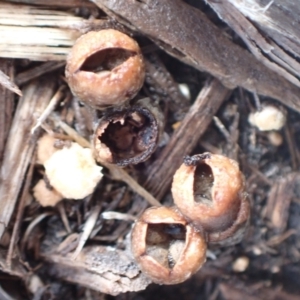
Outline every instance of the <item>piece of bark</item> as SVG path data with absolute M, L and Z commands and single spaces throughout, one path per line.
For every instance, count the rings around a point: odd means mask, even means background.
M 0 84 L 0 166 L 2 161 L 4 149 L 10 126 L 12 118 L 14 107 L 14 93 L 9 90 Z M 6 74 L 13 80 L 14 76 L 14 65 L 12 60 L 0 58 L 0 69 Z
M 217 12 L 218 16 L 232 28 L 243 40 L 249 49 L 256 58 L 269 68 L 299 87 L 300 83 L 297 77 L 300 72 L 300 64 L 295 59 L 285 52 L 275 43 L 261 34 L 254 24 L 246 18 L 238 8 L 228 1 L 217 2 L 212 0 L 206 2 Z
M 230 91 L 223 86 L 216 78 L 207 82 L 199 94 L 196 100 L 182 121 L 179 128 L 175 131 L 167 145 L 160 154 L 153 164 L 152 163 L 147 172 L 147 179 L 144 185 L 147 190 L 159 200 L 162 198 L 168 189 L 171 183 L 175 172 L 183 162 L 183 156 L 190 154 L 198 142 L 200 137 L 206 130 L 212 119 L 225 99 L 229 96 Z
M 31 129 L 35 124 L 37 119 L 47 106 L 55 91 L 55 82 L 54 78 L 47 76 L 34 81 L 29 84 L 22 89 L 23 95 L 19 101 L 9 133 L 4 153 L 3 162 L 0 172 L 0 193 L 1 197 L 0 202 L 0 239 L 9 221 L 15 207 L 16 201 L 23 183 L 25 174 L 33 156 L 37 135 L 31 135 Z
M 240 86 L 252 92 L 271 97 L 276 99 L 295 110 L 300 111 L 300 103 L 299 99 L 300 89 L 269 69 L 257 60 L 254 56 L 231 41 L 199 10 L 192 7 L 180 0 L 166 0 L 162 2 L 158 0 L 135 1 L 127 0 L 93 0 L 96 4 L 108 14 L 126 26 L 139 31 L 146 35 L 162 48 L 170 54 L 202 71 L 208 72 L 219 79 L 223 84 L 229 88 L 233 88 Z
M 294 191 L 296 186 L 300 184 L 300 173 L 292 173 L 283 178 L 282 178 L 273 183 L 268 198 L 266 208 L 266 216 L 270 219 L 272 227 L 278 232 L 281 233 L 286 229 L 289 216 L 289 210 L 290 204 L 294 196 L 296 198 L 295 192 Z
M 43 254 L 43 259 L 46 260 L 46 271 L 52 276 L 58 277 L 64 280 L 71 282 L 76 283 L 103 293 L 114 295 L 131 291 L 135 291 L 144 290 L 151 282 L 140 270 L 129 253 L 125 251 L 108 247 L 98 246 L 93 247 L 85 247 L 79 255 L 76 260 L 71 259 L 72 254 L 65 255 L 55 254 Z

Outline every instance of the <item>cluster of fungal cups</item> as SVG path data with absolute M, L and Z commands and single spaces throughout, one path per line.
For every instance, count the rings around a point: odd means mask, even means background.
M 66 78 L 71 90 L 81 101 L 95 109 L 105 111 L 98 123 L 94 132 L 93 145 L 95 158 L 99 163 L 103 162 L 125 166 L 142 162 L 149 158 L 156 148 L 161 134 L 163 116 L 159 109 L 148 98 L 137 101 L 131 106 L 130 101 L 135 97 L 143 85 L 145 76 L 145 65 L 141 51 L 136 41 L 121 32 L 111 29 L 96 31 L 90 32 L 80 37 L 75 43 L 67 60 L 66 71 Z
M 230 245 L 239 242 L 243 236 L 249 217 L 250 208 L 245 189 L 244 177 L 235 161 L 221 155 L 216 155 L 209 153 L 184 158 L 184 162 L 174 175 L 172 186 L 172 193 L 175 203 L 175 207 L 152 207 L 146 210 L 135 224 L 132 231 L 132 252 L 142 271 L 154 282 L 161 284 L 176 284 L 184 281 L 201 268 L 206 259 L 207 244 Z
M 236 243 L 241 240 L 249 215 L 249 205 L 244 188 L 244 179 L 236 162 L 223 156 L 206 153 L 185 158 L 183 165 L 176 172 L 172 186 L 172 191 L 175 207 L 151 207 L 144 212 L 134 225 L 132 232 L 132 252 L 142 271 L 155 282 L 162 284 L 176 284 L 184 281 L 197 271 L 206 260 L 207 243 L 215 243 L 223 245 Z M 143 85 L 145 74 L 145 68 L 140 48 L 134 40 L 122 33 L 111 29 L 88 33 L 77 40 L 67 60 L 66 77 L 73 93 L 83 102 L 97 110 L 106 110 L 95 129 L 93 140 L 94 157 L 100 163 L 104 162 L 124 166 L 143 162 L 154 152 L 160 138 L 163 122 L 162 112 L 148 99 L 143 99 L 130 106 L 129 101 L 133 99 Z

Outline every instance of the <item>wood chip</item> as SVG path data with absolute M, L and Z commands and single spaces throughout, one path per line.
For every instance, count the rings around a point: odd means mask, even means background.
M 130 291 L 137 291 L 145 289 L 151 282 L 140 270 L 131 256 L 128 252 L 112 248 L 99 246 L 95 246 L 93 247 L 85 247 L 74 262 L 71 258 L 71 254 L 66 255 L 60 255 L 54 254 L 50 255 L 44 254 L 43 257 L 48 263 L 47 269 L 50 275 L 61 278 L 70 282 L 79 283 L 84 286 L 107 294 L 114 295 Z
M 278 232 L 282 232 L 286 229 L 289 216 L 289 210 L 290 204 L 292 200 L 295 196 L 294 191 L 295 187 L 300 184 L 300 173 L 292 173 L 283 178 L 282 178 L 273 183 L 268 198 L 266 208 L 266 216 L 270 219 L 272 227 Z

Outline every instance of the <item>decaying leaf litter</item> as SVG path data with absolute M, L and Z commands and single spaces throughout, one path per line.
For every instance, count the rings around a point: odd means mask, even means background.
M 165 298 L 195 298 L 197 294 L 210 299 L 295 299 L 298 293 L 299 251 L 299 142 L 297 138 L 299 129 L 299 82 L 297 76 L 300 34 L 296 26 L 281 26 L 297 19 L 298 6 L 293 2 L 287 3 L 285 12 L 276 1 L 251 1 L 252 6 L 245 1 L 235 1 L 199 3 L 176 1 L 101 1 L 49 1 L 46 8 L 43 2 L 35 0 L 0 2 L 1 50 L 1 70 L 12 82 L 1 89 L 0 131 L 1 179 L 0 183 L 1 263 L 2 276 L 0 293 L 18 299 L 64 299 L 109 298 L 108 294 L 130 299 L 138 297 L 149 298 L 153 291 Z M 36 165 L 36 142 L 44 131 L 64 141 L 74 141 L 88 148 L 94 122 L 99 116 L 71 95 L 64 80 L 64 60 L 75 40 L 85 31 L 114 28 L 133 36 L 140 44 L 147 62 L 146 82 L 139 96 L 150 97 L 161 105 L 166 117 L 164 137 L 160 146 L 150 160 L 133 168 L 122 169 L 105 165 L 105 175 L 93 194 L 82 201 L 65 200 L 53 208 L 43 208 L 33 199 L 32 188 L 43 175 L 43 169 Z M 150 204 L 160 202 L 169 206 L 172 202 L 169 190 L 173 175 L 180 164 L 184 155 L 206 151 L 224 154 L 239 161 L 247 180 L 247 187 L 252 207 L 250 226 L 242 243 L 228 248 L 209 249 L 207 264 L 191 279 L 182 285 L 168 287 L 152 285 L 142 292 L 126 294 L 122 292 L 143 290 L 150 282 L 139 270 L 130 255 L 128 232 L 134 219 Z M 270 138 L 270 132 L 259 131 L 247 122 L 248 115 L 267 102 L 287 109 L 287 121 L 283 129 L 277 133 L 282 140 L 281 146 Z M 191 95 L 190 99 L 182 96 L 178 83 L 187 85 Z M 23 94 L 21 100 L 6 87 L 16 90 L 18 86 Z M 244 262 L 244 267 L 235 267 L 240 261 Z M 291 12 L 288 20 L 286 11 Z M 220 19 L 229 24 L 230 29 Z

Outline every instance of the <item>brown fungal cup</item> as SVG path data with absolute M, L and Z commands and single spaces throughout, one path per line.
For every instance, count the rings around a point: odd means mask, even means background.
M 141 51 L 137 43 L 130 37 L 116 30 L 111 29 L 103 30 L 97 32 L 93 31 L 83 35 L 76 41 L 68 57 L 65 74 L 72 92 L 84 102 L 97 109 L 104 109 L 108 107 L 121 105 L 134 97 L 143 85 L 145 74 L 145 68 Z
M 186 280 L 198 270 L 202 266 L 206 259 L 206 243 L 204 237 L 201 232 L 197 231 L 190 225 L 187 222 L 175 208 L 161 207 L 152 207 L 147 209 L 135 224 L 131 236 L 131 244 L 132 252 L 141 269 L 153 282 L 161 284 L 177 284 Z
M 99 122 L 94 134 L 93 140 L 94 154 L 95 157 L 98 162 L 105 162 L 121 166 L 125 166 L 131 164 L 136 164 L 145 161 L 155 150 L 159 141 L 163 123 L 163 116 L 157 107 L 151 104 L 150 99 L 148 98 L 138 101 L 136 105 L 122 109 L 116 109 L 111 112 L 108 112 Z
M 174 175 L 172 186 L 172 192 L 175 203 L 184 216 L 198 228 L 203 228 L 208 234 L 208 241 L 212 243 L 219 243 L 223 241 L 223 244 L 234 243 L 238 242 L 242 236 L 249 217 L 250 208 L 245 189 L 244 175 L 240 172 L 237 162 L 221 155 L 217 155 L 206 153 L 190 157 L 186 157 L 184 162 Z

